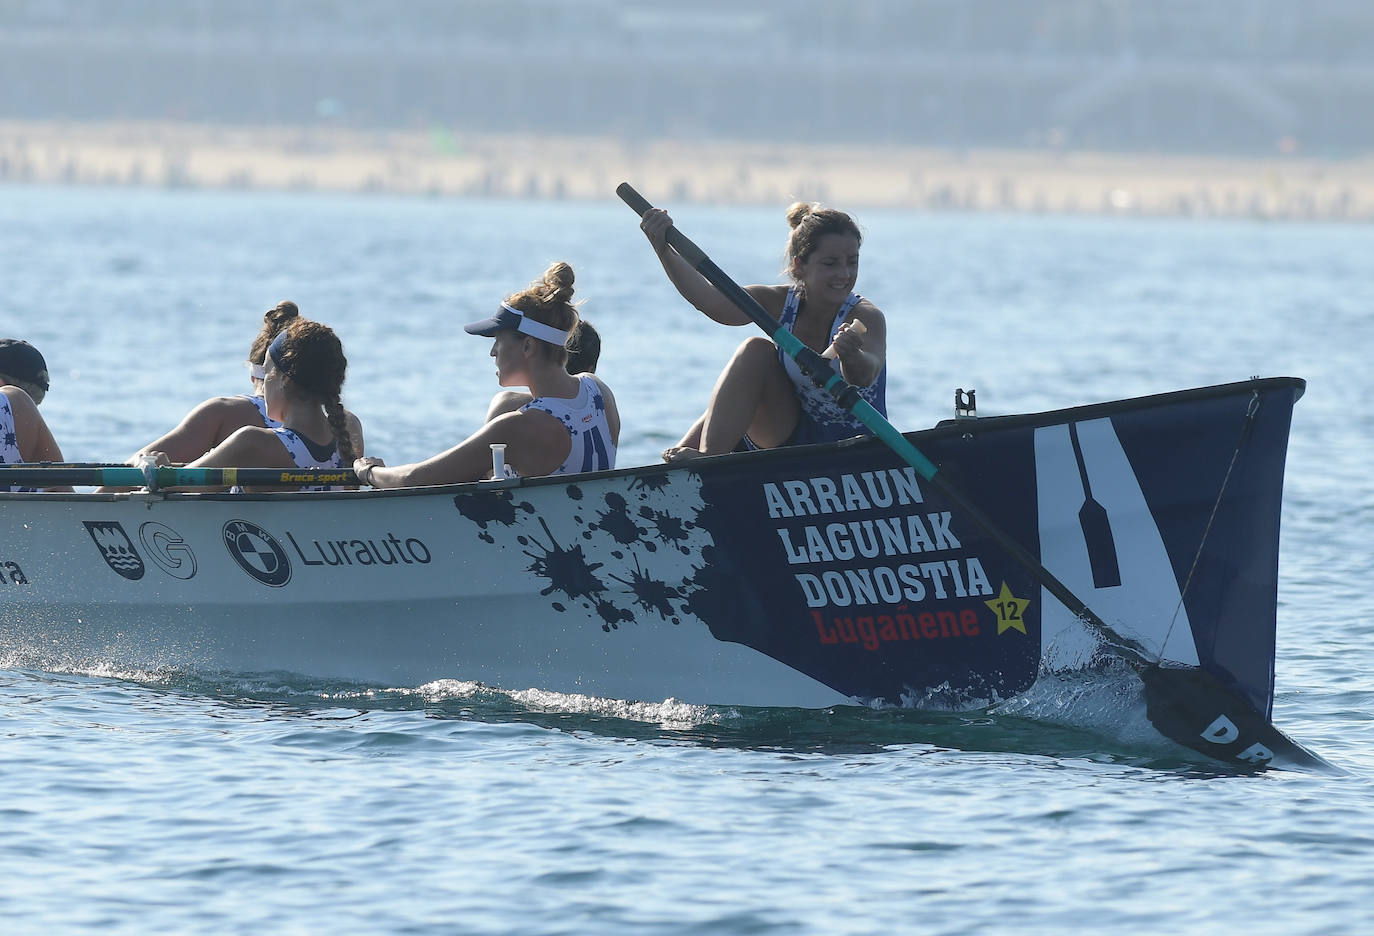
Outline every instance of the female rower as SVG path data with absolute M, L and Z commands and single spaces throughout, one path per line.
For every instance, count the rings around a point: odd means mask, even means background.
M 242 426 L 207 453 L 191 461 L 186 467 L 344 468 L 356 458 L 351 435 L 340 395 L 348 366 L 340 341 L 330 328 L 314 321 L 295 319 L 273 339 L 265 354 L 263 388 L 266 416 L 277 424 L 273 427 Z
M 590 322 L 580 318 L 570 330 L 566 346 L 567 354 L 566 371 L 572 375 L 595 372 L 600 353 L 601 343 L 599 334 Z M 493 397 L 489 405 L 485 421 L 489 422 L 498 416 L 517 410 L 534 399 L 528 391 L 502 390 Z
M 45 360 L 39 351 L 24 340 L 7 338 L 0 340 L 0 464 L 16 464 L 26 462 L 62 462 L 64 456 L 38 409 L 49 387 L 49 376 Z M 33 488 L 0 486 L 0 491 L 30 492 Z M 71 492 L 69 486 L 49 490 Z
M 137 465 L 140 455 L 151 452 L 164 452 L 171 464 L 184 464 L 203 455 L 224 441 L 237 430 L 246 426 L 271 429 L 281 425 L 268 415 L 262 388 L 268 344 L 291 323 L 300 320 L 299 309 L 293 301 L 283 301 L 264 315 L 262 328 L 252 343 L 248 357 L 253 393 L 216 397 L 205 401 L 190 411 L 174 429 L 143 447 L 128 462 Z M 355 453 L 360 454 L 364 445 L 360 421 L 351 412 L 346 414 L 350 437 Z
M 572 302 L 574 273 L 569 265 L 561 262 L 551 265 L 542 278 L 523 291 L 507 297 L 495 316 L 464 326 L 468 333 L 494 338 L 490 354 L 495 359 L 500 387 L 527 387 L 533 398 L 516 411 L 499 415 L 457 446 L 418 463 L 387 468 L 379 458 L 360 458 L 353 464 L 360 481 L 376 487 L 387 488 L 475 481 L 491 475 L 491 444 L 504 444 L 507 473 L 520 476 L 540 476 L 613 468 L 621 423 L 613 395 L 600 379 L 588 373 L 573 376 L 566 368 L 569 334 L 579 319 Z
M 792 285 L 752 285 L 744 288 L 782 326 L 815 351 L 833 350 L 838 373 L 885 416 L 885 362 L 886 330 L 883 312 L 854 292 L 862 236 L 855 222 L 844 212 L 800 202 L 789 207 L 787 218 L 791 231 L 785 254 L 786 270 Z M 705 412 L 679 442 L 662 454 L 666 461 L 729 452 L 740 446 L 763 448 L 828 441 L 872 433 L 803 374 L 797 364 L 766 337 L 747 338 L 720 374 Z M 728 325 L 749 325 L 752 320 L 666 243 L 666 233 L 672 219 L 660 208 L 645 213 L 641 225 L 672 283 L 686 300 L 715 321 Z

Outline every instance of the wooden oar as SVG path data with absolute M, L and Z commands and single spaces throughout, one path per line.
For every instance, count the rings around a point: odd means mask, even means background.
M 1130 664 L 1142 678 L 1148 718 L 1165 737 L 1222 761 L 1260 767 L 1276 757 L 1302 766 L 1332 766 L 1285 736 L 1239 694 L 1201 667 L 1166 666 L 1150 655 L 1140 643 L 1121 634 L 1105 622 L 1031 554 L 946 479 L 935 465 L 880 414 L 819 355 L 786 330 L 747 292 L 724 273 L 698 246 L 671 225 L 666 232 L 668 244 L 729 300 L 761 327 L 784 352 L 841 406 L 848 410 L 944 496 L 956 510 L 975 523 L 1085 625 L 1110 652 Z M 615 192 L 641 217 L 654 207 L 627 183 L 620 184 Z
M 0 486 L 60 487 L 78 486 L 147 487 L 152 490 L 180 487 L 282 486 L 321 485 L 359 485 L 352 469 L 209 468 L 154 467 L 146 474 L 144 469 L 125 465 L 85 466 L 16 464 L 7 466 L 0 473 Z

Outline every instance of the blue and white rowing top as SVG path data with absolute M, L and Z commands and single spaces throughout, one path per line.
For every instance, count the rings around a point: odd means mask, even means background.
M 872 431 L 849 412 L 835 403 L 833 399 L 802 372 L 795 360 L 779 348 L 778 353 L 780 362 L 793 385 L 802 411 L 799 417 L 799 424 L 789 443 L 794 444 L 830 442 L 861 435 L 872 435 Z M 879 414 L 886 415 L 885 396 L 886 364 L 870 386 L 857 388 L 860 394 Z M 795 324 L 800 304 L 800 295 L 794 286 L 789 288 L 780 320 L 781 327 L 791 333 Z M 832 342 L 851 309 L 862 299 L 857 293 L 851 293 L 840 308 L 830 326 L 829 338 Z M 831 367 L 838 373 L 841 367 L 839 358 L 831 360 Z
M 265 398 L 259 395 L 251 394 L 241 394 L 241 396 L 249 400 L 259 412 L 265 428 L 274 429 L 281 426 L 281 423 L 272 419 L 267 415 Z
M 578 395 L 572 398 L 537 397 L 520 409 L 521 413 L 534 408 L 559 418 L 571 436 L 570 452 L 564 463 L 550 474 L 554 475 L 610 469 L 615 467 L 616 450 L 607 419 L 604 396 L 596 379 L 588 375 L 580 376 Z
M 340 469 L 345 468 L 336 443 L 331 442 L 327 447 L 313 444 L 290 428 L 279 425 L 271 430 L 278 438 L 291 456 L 297 467 L 304 469 L 322 468 L 327 469 Z M 332 485 L 303 485 L 301 491 L 323 491 L 332 489 Z
M 17 443 L 17 431 L 11 405 L 7 396 L 0 392 L 0 464 L 23 464 L 23 457 Z M 19 492 L 35 492 L 37 488 L 15 486 L 11 487 L 0 486 L 0 491 Z

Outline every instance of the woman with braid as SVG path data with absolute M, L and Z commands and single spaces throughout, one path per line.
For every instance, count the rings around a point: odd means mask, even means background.
M 491 444 L 504 444 L 507 474 L 527 477 L 613 469 L 621 424 L 613 395 L 603 382 L 590 373 L 570 374 L 567 369 L 569 334 L 580 320 L 572 302 L 574 274 L 569 264 L 558 262 L 528 288 L 506 298 L 494 316 L 465 326 L 466 332 L 494 339 L 490 354 L 495 360 L 500 387 L 528 387 L 532 399 L 515 411 L 496 416 L 467 439 L 448 450 L 418 463 L 387 468 L 379 458 L 360 458 L 353 464 L 360 481 L 375 487 L 388 488 L 476 481 L 492 474 Z
M 356 457 L 346 414 L 339 398 L 348 365 L 340 341 L 329 327 L 309 320 L 295 319 L 267 347 L 264 369 L 263 392 L 267 417 L 279 424 L 272 428 L 243 426 L 210 451 L 189 463 L 189 467 L 343 468 L 351 464 Z
M 274 428 L 280 424 L 268 416 L 263 391 L 263 380 L 268 346 L 277 335 L 291 323 L 300 320 L 299 309 L 293 301 L 283 301 L 263 315 L 263 327 L 253 342 L 247 360 L 254 393 L 211 398 L 198 405 L 172 430 L 141 448 L 128 462 L 136 465 L 141 454 L 161 451 L 172 464 L 184 464 L 208 452 L 244 426 Z M 346 413 L 355 454 L 363 452 L 363 440 L 360 421 L 351 413 Z

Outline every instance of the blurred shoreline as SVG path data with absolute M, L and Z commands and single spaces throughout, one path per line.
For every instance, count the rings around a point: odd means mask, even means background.
M 364 192 L 441 197 L 495 197 L 597 200 L 612 198 L 615 185 L 628 179 L 651 200 L 674 203 L 783 204 L 797 199 L 821 201 L 847 209 L 884 208 L 932 211 L 980 211 L 1363 222 L 1374 220 L 1374 156 L 1329 161 L 1294 155 L 1259 158 L 1037 150 L 1007 150 L 882 146 L 797 147 L 783 144 L 461 133 L 441 128 L 425 131 L 363 131 L 334 126 L 267 127 L 148 122 L 0 121 L 0 184 Z

